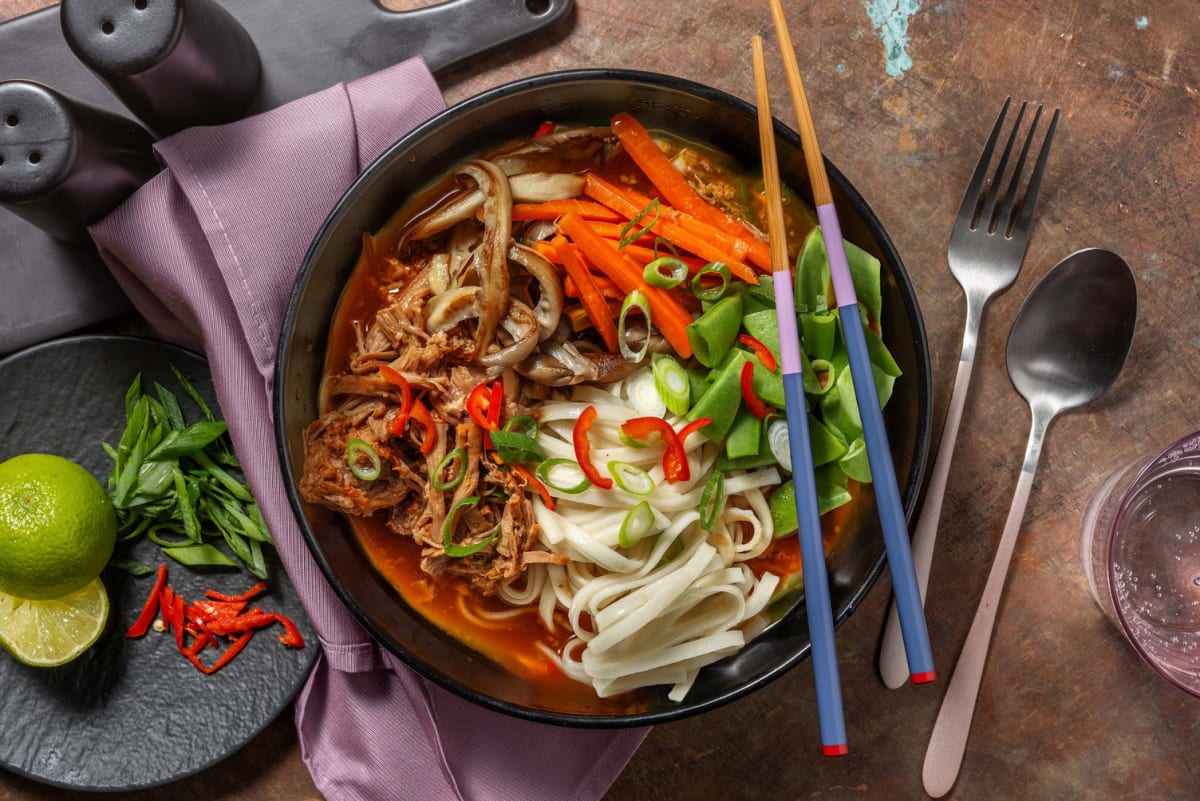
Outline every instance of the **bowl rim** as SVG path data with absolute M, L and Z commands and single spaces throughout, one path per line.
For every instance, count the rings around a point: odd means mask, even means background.
M 502 700 L 462 684 L 421 661 L 398 645 L 378 626 L 336 576 L 304 514 L 305 502 L 299 497 L 298 480 L 289 458 L 288 436 L 284 425 L 286 400 L 283 365 L 293 344 L 298 308 L 322 245 L 366 187 L 405 149 L 452 119 L 490 104 L 515 91 L 525 92 L 563 83 L 616 82 L 647 85 L 694 95 L 749 117 L 756 116 L 755 106 L 722 90 L 681 77 L 649 71 L 618 68 L 591 68 L 555 71 L 515 79 L 483 91 L 450 106 L 422 122 L 393 142 L 347 187 L 314 234 L 290 290 L 275 353 L 271 408 L 276 446 L 291 511 L 307 547 L 333 591 L 378 645 L 424 678 L 483 707 L 533 722 L 589 729 L 613 729 L 653 725 L 674 721 L 716 709 L 766 686 L 803 661 L 812 649 L 810 640 L 755 679 L 696 703 L 681 703 L 677 709 L 602 715 L 557 712 Z M 908 481 L 901 494 L 906 500 L 905 519 L 910 525 L 926 481 L 932 422 L 932 377 L 927 335 L 913 283 L 889 234 L 861 194 L 827 157 L 823 159 L 831 184 L 870 230 L 897 286 L 914 345 L 917 428 Z M 887 564 L 886 553 L 883 549 L 833 619 L 835 631 L 847 621 L 877 582 Z M 775 136 L 802 150 L 799 135 L 775 119 Z M 799 614 L 797 606 L 787 614 Z

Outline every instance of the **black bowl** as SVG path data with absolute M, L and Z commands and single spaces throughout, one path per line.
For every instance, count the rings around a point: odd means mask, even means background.
M 374 567 L 341 517 L 303 502 L 295 491 L 303 460 L 302 431 L 315 416 L 330 321 L 359 252 L 362 232 L 378 230 L 404 203 L 462 161 L 528 134 L 544 121 L 607 124 L 614 113 L 628 111 L 649 127 L 666 129 L 724 151 L 752 170 L 760 161 L 755 108 L 725 93 L 674 77 L 615 69 L 557 73 L 528 78 L 485 92 L 432 118 L 392 146 L 348 189 L 317 234 L 297 278 L 281 332 L 275 379 L 275 427 L 290 497 L 302 532 L 329 581 L 363 626 L 417 672 L 483 706 L 536 721 L 583 727 L 617 727 L 658 723 L 709 710 L 752 692 L 787 671 L 805 657 L 811 647 L 802 603 L 795 607 L 736 655 L 704 669 L 683 703 L 670 702 L 664 691 L 648 690 L 620 700 L 569 701 L 512 675 L 442 631 L 409 607 Z M 906 513 L 911 517 L 923 481 L 930 433 L 931 383 L 925 333 L 914 291 L 892 242 L 864 200 L 832 165 L 827 165 L 845 237 L 879 257 L 884 266 L 884 336 L 904 373 L 886 410 L 886 424 Z M 870 492 L 857 501 L 851 528 L 828 558 L 835 625 L 843 623 L 863 599 L 884 568 L 887 556 Z M 799 138 L 793 131 L 775 123 L 783 180 L 803 195 L 810 193 Z

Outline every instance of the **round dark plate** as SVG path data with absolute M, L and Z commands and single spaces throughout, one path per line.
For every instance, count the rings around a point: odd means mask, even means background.
M 270 631 L 261 632 L 238 657 L 214 675 L 203 675 L 178 653 L 172 636 L 151 631 L 144 638 L 129 640 L 122 635 L 136 618 L 153 583 L 153 576 L 136 578 L 111 566 L 101 575 L 112 603 L 108 626 L 98 642 L 76 661 L 58 668 L 42 669 L 23 666 L 0 648 L 0 766 L 45 783 L 85 790 L 124 791 L 167 783 L 206 768 L 238 750 L 264 728 L 287 706 L 307 676 L 317 650 L 315 635 L 294 590 L 272 550 L 267 549 L 271 576 L 261 607 L 290 615 L 307 639 L 305 649 L 284 648 Z M 194 353 L 157 342 L 131 337 L 89 337 L 67 338 L 28 349 L 0 361 L 0 461 L 25 452 L 53 453 L 79 462 L 106 484 L 111 463 L 100 442 L 116 443 L 124 427 L 124 394 L 139 372 L 145 388 L 159 382 L 176 394 L 190 423 L 200 417 L 169 368 L 176 365 L 219 415 L 206 360 Z M 246 570 L 194 571 L 165 558 L 156 546 L 143 537 L 126 553 L 151 567 L 167 560 L 169 583 L 190 602 L 209 588 L 236 594 L 257 582 Z
M 811 644 L 802 602 L 736 654 L 702 670 L 683 703 L 671 701 L 662 687 L 615 698 L 581 701 L 512 675 L 429 622 L 409 606 L 377 570 L 343 519 L 302 501 L 295 487 L 302 470 L 304 428 L 318 415 L 317 404 L 331 318 L 358 256 L 364 231 L 377 231 L 403 205 L 464 160 L 528 135 L 545 121 L 607 125 L 616 112 L 630 112 L 648 127 L 664 129 L 719 149 L 747 168 L 761 163 L 756 114 L 752 106 L 718 90 L 672 76 L 625 70 L 581 70 L 534 76 L 491 89 L 428 120 L 385 151 L 345 193 L 315 237 L 297 278 L 281 332 L 275 375 L 275 423 L 281 461 L 300 528 L 332 586 L 366 629 L 413 669 L 482 706 L 534 721 L 580 727 L 619 727 L 662 723 L 710 710 L 741 697 L 777 678 L 808 655 Z M 883 335 L 904 373 L 884 414 L 905 512 L 911 518 L 923 481 L 930 437 L 931 373 L 925 333 L 916 296 L 900 258 L 877 216 L 845 177 L 826 162 L 844 236 L 881 259 L 884 302 Z M 857 515 L 827 560 L 835 626 L 845 622 L 872 588 L 887 562 L 873 495 L 867 490 L 856 505 Z M 811 203 L 812 198 L 799 136 L 776 122 L 781 174 L 786 183 Z

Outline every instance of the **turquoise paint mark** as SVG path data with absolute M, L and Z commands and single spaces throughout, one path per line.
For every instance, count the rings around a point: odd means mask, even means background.
M 838 64 L 836 67 L 836 71 L 839 73 L 844 73 L 846 70 L 846 66 L 843 64 Z
M 879 37 L 885 49 L 885 69 L 888 75 L 898 77 L 914 65 L 907 51 L 908 43 L 908 30 L 910 19 L 920 9 L 920 0 L 862 0 L 875 32 Z
M 1134 23 L 1135 29 L 1140 30 L 1144 30 L 1148 27 L 1149 21 L 1147 16 L 1141 16 L 1136 18 Z

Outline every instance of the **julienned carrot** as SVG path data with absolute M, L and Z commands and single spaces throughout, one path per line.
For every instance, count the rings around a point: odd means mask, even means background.
M 617 330 L 605 299 L 590 272 L 572 243 L 568 242 L 563 236 L 557 235 L 553 241 L 553 246 L 562 259 L 564 269 L 579 291 L 580 302 L 591 318 L 594 326 L 610 352 L 617 352 L 619 348 Z
M 771 269 L 769 250 L 743 223 L 710 203 L 695 191 L 674 164 L 659 148 L 647 130 L 633 117 L 626 113 L 619 113 L 611 120 L 612 131 L 629 155 L 670 205 L 692 216 L 739 238 L 748 236 L 761 246 L 754 258 L 755 263 L 765 270 Z M 759 258 L 766 258 L 761 264 Z
M 585 219 L 613 222 L 620 221 L 621 216 L 602 204 L 578 199 L 568 199 L 533 203 L 518 203 L 513 205 L 512 216 L 513 221 L 552 220 L 557 219 L 571 210 Z
M 692 322 L 692 318 L 685 308 L 666 291 L 647 284 L 642 275 L 642 271 L 636 264 L 613 248 L 590 227 L 588 223 L 577 215 L 569 213 L 559 220 L 559 229 L 576 244 L 591 264 L 609 277 L 626 293 L 641 289 L 649 301 L 654 324 L 680 357 L 686 358 L 692 356 L 692 349 L 687 336 L 687 326 Z
M 751 267 L 722 248 L 716 246 L 708 237 L 697 234 L 666 218 L 665 213 L 651 226 L 653 230 L 677 246 L 709 261 L 719 261 L 727 264 L 732 274 L 748 283 L 758 283 L 757 273 Z M 642 212 L 646 205 L 639 206 L 630 196 L 628 192 L 590 173 L 585 180 L 585 193 L 602 203 L 631 218 Z M 640 224 L 649 225 L 649 221 L 644 221 Z
M 675 256 L 668 248 L 661 248 L 656 251 L 654 248 L 636 244 L 629 244 L 622 247 L 616 239 L 604 237 L 611 243 L 636 262 L 644 265 L 658 258 Z M 687 256 L 678 257 L 687 264 L 690 272 L 694 272 L 707 263 L 705 260 Z

